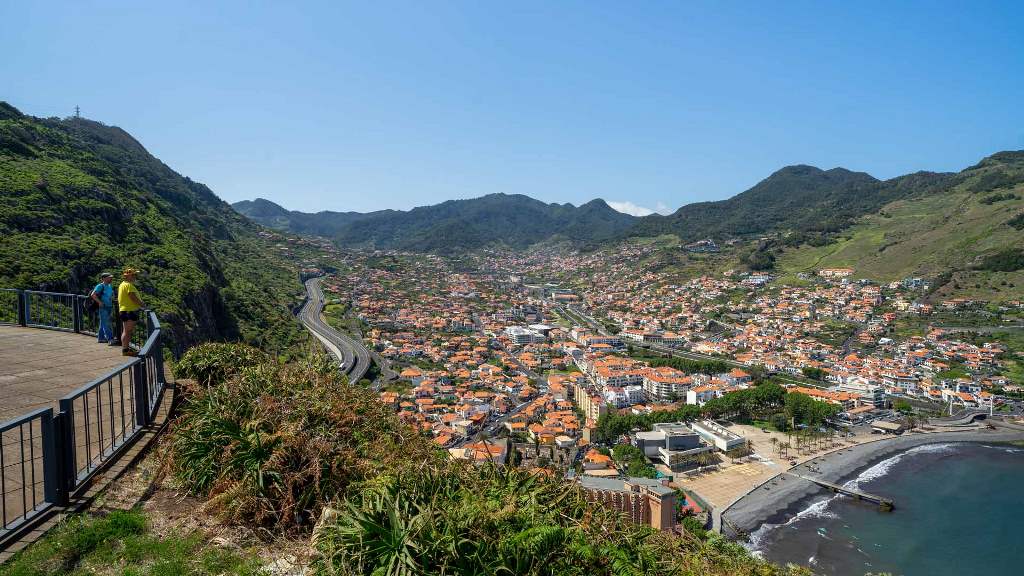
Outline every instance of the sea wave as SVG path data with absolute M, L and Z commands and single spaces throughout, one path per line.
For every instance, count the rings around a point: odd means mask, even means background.
M 828 510 L 828 505 L 838 496 L 833 496 L 813 503 L 781 524 L 774 524 L 764 523 L 756 530 L 749 534 L 749 540 L 746 544 L 747 549 L 756 555 L 760 554 L 762 545 L 764 541 L 765 536 L 777 528 L 788 526 L 802 519 L 813 518 L 837 518 L 836 514 Z
M 1002 451 L 1006 453 L 1020 453 L 1024 452 L 1024 449 L 1011 447 L 1003 445 L 998 445 L 994 446 L 992 445 L 982 444 L 983 447 Z
M 917 454 L 930 453 L 937 453 L 948 452 L 953 448 L 954 444 L 950 443 L 940 443 L 938 444 L 927 444 L 915 447 L 895 455 L 879 462 L 860 473 L 857 477 L 845 483 L 844 487 L 851 489 L 859 489 L 863 484 L 882 477 L 886 475 L 894 466 L 906 457 Z
M 842 495 L 837 494 L 828 498 L 816 501 L 781 524 L 774 524 L 764 523 L 756 530 L 750 533 L 746 546 L 755 556 L 761 556 L 766 536 L 770 533 L 779 528 L 788 526 L 803 519 L 816 518 L 837 518 L 836 514 L 828 509 L 830 504 Z M 951 451 L 955 445 L 954 443 L 938 443 L 921 445 L 899 453 L 879 462 L 863 471 L 855 478 L 843 484 L 846 488 L 859 489 L 861 485 L 884 476 L 898 463 L 906 456 L 927 453 L 939 453 Z

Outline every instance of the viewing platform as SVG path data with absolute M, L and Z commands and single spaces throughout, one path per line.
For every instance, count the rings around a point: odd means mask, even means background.
M 128 363 L 132 358 L 122 356 L 120 347 L 99 344 L 95 338 L 72 333 L 15 326 L 0 325 L 0 422 L 5 422 L 40 408 L 49 407 L 57 408 L 59 399 L 83 385 L 111 372 L 115 368 Z
M 96 333 L 99 317 L 83 308 L 87 296 L 27 290 L 0 289 L 0 561 L 38 536 L 62 514 L 81 508 L 89 502 L 96 490 L 123 469 L 152 438 L 169 416 L 171 394 L 163 394 L 169 382 L 164 369 L 162 331 L 156 314 L 147 310 L 137 325 L 130 344 L 136 356 L 124 356 L 120 347 L 98 343 Z M 120 328 L 112 321 L 115 333 Z

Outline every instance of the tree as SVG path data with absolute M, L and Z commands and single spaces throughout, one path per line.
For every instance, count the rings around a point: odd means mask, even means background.
M 825 371 L 820 368 L 814 367 L 803 367 L 801 370 L 804 375 L 809 378 L 815 380 L 823 380 L 825 375 Z
M 770 421 L 773 427 L 779 431 L 784 432 L 789 429 L 789 421 L 784 413 L 777 413 L 772 415 Z
M 657 474 L 656 470 L 651 466 L 641 461 L 631 461 L 627 468 L 627 472 L 630 476 L 646 478 L 655 478 Z
M 919 421 L 917 416 L 911 413 L 912 414 L 907 414 L 904 418 L 908 429 L 912 430 L 916 427 Z

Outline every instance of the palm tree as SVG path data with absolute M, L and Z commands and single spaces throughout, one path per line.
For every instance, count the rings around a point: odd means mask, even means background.
M 778 448 L 779 442 L 777 438 L 775 436 L 771 436 L 770 441 L 772 445 L 773 451 L 774 453 Z

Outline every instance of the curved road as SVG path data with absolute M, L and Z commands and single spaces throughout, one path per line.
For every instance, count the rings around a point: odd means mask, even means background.
M 320 286 L 320 278 L 308 279 L 305 285 L 308 297 L 307 301 L 298 314 L 299 320 L 325 347 L 330 353 L 343 362 L 350 382 L 355 383 L 364 377 L 370 366 L 370 353 L 362 343 L 343 334 L 323 321 L 322 312 L 324 305 L 323 293 Z

